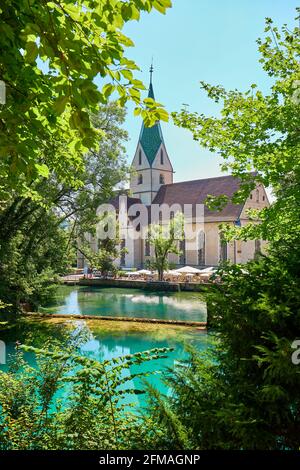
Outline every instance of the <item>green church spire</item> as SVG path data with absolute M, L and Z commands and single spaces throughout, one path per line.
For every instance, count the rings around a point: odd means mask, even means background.
M 150 166 L 152 166 L 154 160 L 161 144 L 164 142 L 162 132 L 159 121 L 155 125 L 151 127 L 145 127 L 143 122 L 142 126 L 139 141 L 148 160 Z M 155 99 L 154 94 L 152 80 L 153 68 L 153 64 L 151 64 L 150 71 L 150 82 L 148 94 L 149 98 Z

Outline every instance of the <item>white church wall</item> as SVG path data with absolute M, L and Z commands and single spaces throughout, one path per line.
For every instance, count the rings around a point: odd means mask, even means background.
M 155 169 L 162 170 L 166 170 L 172 172 L 173 172 L 173 168 L 167 152 L 164 143 L 159 147 L 159 149 L 152 164 L 152 168 Z M 161 161 L 161 151 L 163 155 L 163 164 Z

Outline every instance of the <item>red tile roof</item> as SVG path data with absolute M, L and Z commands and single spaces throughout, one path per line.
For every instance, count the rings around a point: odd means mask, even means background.
M 153 204 L 166 204 L 170 205 L 175 204 L 179 204 L 182 206 L 185 204 L 204 204 L 208 195 L 219 196 L 223 195 L 228 196 L 230 200 L 235 192 L 237 192 L 241 184 L 241 180 L 233 176 L 229 175 L 228 176 L 224 176 L 169 184 L 161 186 L 153 201 Z M 243 208 L 244 204 L 234 204 L 230 202 L 220 211 L 211 211 L 205 205 L 204 212 L 204 216 L 217 219 L 232 220 L 236 220 L 240 215 Z
M 131 207 L 134 204 L 141 204 L 141 200 L 138 198 L 130 197 L 125 193 L 123 194 L 119 194 L 117 195 L 113 198 L 109 200 L 109 203 L 114 206 L 116 210 L 119 210 L 119 197 L 122 196 L 127 196 L 127 208 Z

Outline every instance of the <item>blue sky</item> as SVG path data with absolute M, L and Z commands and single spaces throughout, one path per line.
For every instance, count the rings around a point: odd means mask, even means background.
M 183 103 L 189 104 L 191 110 L 213 115 L 218 111 L 215 105 L 206 98 L 199 85 L 200 79 L 212 84 L 220 84 L 229 89 L 247 90 L 252 83 L 256 83 L 266 93 L 271 82 L 260 66 L 256 39 L 263 35 L 265 17 L 271 17 L 279 27 L 285 23 L 293 27 L 296 14 L 295 9 L 300 3 L 293 0 L 173 0 L 173 7 L 164 15 L 154 12 L 142 15 L 140 21 L 128 24 L 124 31 L 135 43 L 135 47 L 127 51 L 127 56 L 135 60 L 142 70 L 137 76 L 147 85 L 149 81 L 149 68 L 152 55 L 154 59 L 154 69 L 153 82 L 156 99 L 163 104 L 169 112 L 179 110 Z M 175 171 L 174 180 L 181 181 L 221 175 L 219 167 L 220 159 L 194 142 L 190 133 L 175 126 L 170 122 L 162 125 L 166 146 Z M 133 117 L 132 106 L 129 106 L 125 127 L 129 131 L 130 140 L 127 145 L 128 160 L 133 159 L 141 124 L 140 118 Z

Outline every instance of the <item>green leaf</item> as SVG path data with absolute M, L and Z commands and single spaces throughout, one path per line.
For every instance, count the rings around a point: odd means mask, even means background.
M 36 42 L 32 41 L 30 41 L 26 44 L 26 48 L 25 50 L 26 52 L 25 57 L 27 62 L 31 63 L 35 61 L 38 55 L 38 48 Z
M 107 98 L 112 94 L 115 89 L 115 86 L 110 83 L 105 85 L 104 86 L 102 90 L 103 95 Z
M 35 167 L 39 175 L 45 178 L 48 178 L 49 176 L 49 169 L 46 164 L 37 164 L 36 162 Z
M 55 101 L 54 106 L 54 110 L 55 110 L 58 115 L 59 113 L 59 115 L 63 113 L 67 104 L 69 100 L 69 97 L 67 96 L 61 96 Z
M 130 82 L 133 78 L 133 74 L 131 70 L 123 69 L 125 70 L 121 70 L 121 74 L 122 74 L 124 78 L 128 79 Z

